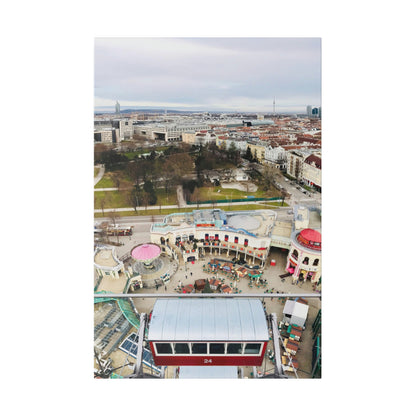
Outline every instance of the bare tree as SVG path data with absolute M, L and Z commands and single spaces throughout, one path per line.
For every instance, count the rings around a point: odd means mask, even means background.
M 96 143 L 94 146 L 94 163 L 96 164 L 100 162 L 101 162 L 101 157 L 103 153 L 107 151 L 107 145 L 103 143 Z
M 194 204 L 196 201 L 197 205 L 197 208 L 199 208 L 199 204 L 201 195 L 199 188 L 196 186 L 194 189 L 194 190 L 190 197 L 190 199 Z
M 270 189 L 274 189 L 274 184 L 277 174 L 277 169 L 272 166 L 267 165 L 263 167 L 262 172 L 264 187 L 266 190 Z
M 143 196 L 142 198 L 143 204 L 145 208 L 146 213 L 147 212 L 147 208 L 149 203 L 150 197 L 148 193 L 147 192 L 143 192 Z
M 120 190 L 120 184 L 124 182 L 123 180 L 123 176 L 124 176 L 122 171 L 117 171 L 113 173 L 112 178 L 115 185 L 118 190 Z
M 171 189 L 174 183 L 174 180 L 172 174 L 172 165 L 170 160 L 169 159 L 165 159 L 160 165 L 159 172 L 160 177 L 164 186 L 165 194 L 167 200 L 169 190 Z
M 282 198 L 281 202 L 281 206 L 283 206 L 285 199 L 289 197 L 290 195 L 285 189 L 281 189 L 281 196 Z
M 135 213 L 137 213 L 137 207 L 139 204 L 138 199 L 136 195 L 135 189 L 131 190 L 127 190 L 123 192 L 124 201 L 130 206 L 134 208 Z
M 108 229 L 109 225 L 108 221 L 103 221 L 100 225 L 100 227 L 102 231 L 102 235 L 107 243 L 109 242 Z
M 112 222 L 114 227 L 116 226 L 116 222 L 120 217 L 116 211 L 114 210 L 108 213 L 108 217 L 110 218 Z
M 169 160 L 171 168 L 171 175 L 178 180 L 184 178 L 182 177 L 193 170 L 193 161 L 192 157 L 185 153 L 181 153 L 179 154 L 171 155 L 168 160 Z
M 104 218 L 104 212 L 105 206 L 110 203 L 112 199 L 110 194 L 109 193 L 104 191 L 103 197 L 100 200 L 100 206 L 102 210 L 102 215 Z
M 119 245 L 119 237 L 118 232 L 116 229 L 116 220 L 120 218 L 120 217 L 115 210 L 114 210 L 110 212 L 109 211 L 108 216 L 111 220 L 113 224 L 113 228 L 115 233 L 117 237 L 117 242 Z

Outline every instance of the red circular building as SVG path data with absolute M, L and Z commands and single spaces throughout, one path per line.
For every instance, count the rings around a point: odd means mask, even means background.
M 321 249 L 321 235 L 318 231 L 311 229 L 304 229 L 296 236 L 296 240 L 304 247 L 320 251 Z
M 291 274 L 294 282 L 308 280 L 314 283 L 318 281 L 321 276 L 321 233 L 318 231 L 313 229 L 307 228 L 293 234 L 290 248 L 287 260 L 286 269 Z

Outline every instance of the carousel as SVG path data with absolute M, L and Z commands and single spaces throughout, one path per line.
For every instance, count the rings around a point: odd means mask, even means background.
M 131 256 L 135 261 L 135 265 L 133 266 L 133 270 L 146 273 L 147 270 L 150 273 L 157 271 L 160 262 L 156 261 L 159 259 L 161 253 L 161 249 L 158 245 L 154 244 L 143 244 L 133 248 L 131 251 Z
M 175 269 L 172 260 L 167 256 L 162 253 L 162 249 L 156 244 L 151 243 L 147 243 L 136 246 L 130 251 L 130 255 L 133 261 L 132 267 L 133 275 L 133 281 L 136 280 L 142 282 L 145 288 L 151 288 L 161 285 L 169 280 Z

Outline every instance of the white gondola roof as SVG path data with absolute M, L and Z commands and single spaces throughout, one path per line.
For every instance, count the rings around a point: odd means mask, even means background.
M 238 366 L 181 366 L 179 370 L 179 378 L 182 379 L 230 379 L 234 379 L 238 378 Z
M 148 337 L 149 341 L 250 341 L 267 341 L 269 337 L 264 309 L 259 299 L 233 299 L 213 298 L 209 299 L 156 299 L 149 326 Z

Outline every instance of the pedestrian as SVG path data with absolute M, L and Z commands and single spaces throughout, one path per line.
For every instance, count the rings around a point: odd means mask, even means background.
M 190 274 L 192 278 L 193 273 L 191 271 Z
M 178 284 L 180 288 L 182 288 L 182 284 L 180 280 L 178 283 Z
M 187 275 L 185 275 L 186 280 L 187 279 Z
M 167 285 L 165 283 L 165 291 L 167 291 Z

